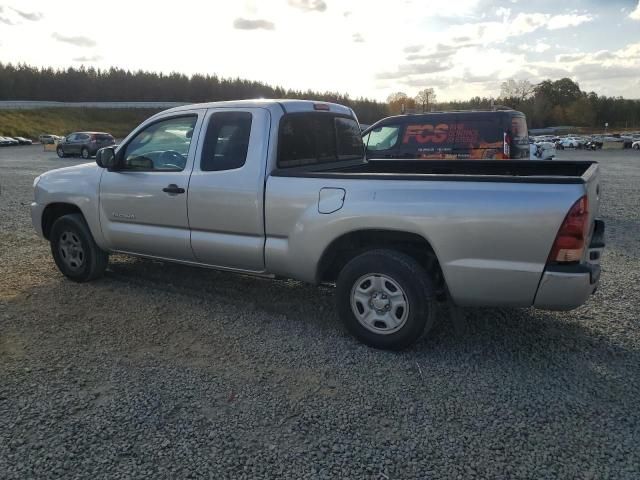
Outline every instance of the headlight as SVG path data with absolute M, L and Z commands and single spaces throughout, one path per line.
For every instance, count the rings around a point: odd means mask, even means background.
M 33 182 L 33 187 L 34 189 L 40 180 L 41 176 L 41 175 L 40 175 L 36 177 Z

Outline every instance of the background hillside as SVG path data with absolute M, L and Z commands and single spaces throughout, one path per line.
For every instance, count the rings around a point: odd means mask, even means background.
M 386 103 L 363 98 L 352 98 L 347 94 L 333 92 L 301 91 L 238 78 L 221 78 L 215 75 L 186 75 L 179 73 L 166 74 L 144 71 L 132 71 L 115 68 L 104 70 L 83 67 L 62 69 L 45 68 L 0 63 L 0 100 L 20 100 L 80 102 L 86 101 L 109 102 L 123 101 L 198 102 L 256 98 L 296 98 L 335 102 L 349 106 L 354 109 L 361 123 L 369 124 L 387 116 L 405 111 L 419 111 L 486 108 L 499 104 L 523 111 L 527 116 L 529 128 L 537 128 L 552 125 L 569 125 L 591 129 L 602 129 L 607 122 L 610 129 L 640 129 L 640 100 L 601 96 L 593 92 L 582 91 L 579 85 L 571 79 L 546 80 L 534 86 L 525 80 L 504 82 L 497 98 L 476 98 L 447 102 L 438 102 L 433 88 L 422 90 L 415 99 L 401 92 L 390 96 Z M 63 134 L 76 130 L 106 130 L 121 138 L 145 118 L 159 110 L 139 109 L 125 109 L 62 108 L 24 111 L 0 110 L 0 135 L 19 135 L 35 137 L 41 133 Z

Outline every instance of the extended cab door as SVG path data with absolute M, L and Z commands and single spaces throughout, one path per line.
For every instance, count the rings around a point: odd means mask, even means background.
M 100 221 L 103 234 L 109 248 L 113 250 L 171 259 L 193 261 L 194 257 L 191 249 L 187 205 L 187 190 L 194 159 L 198 134 L 205 110 L 200 109 L 176 112 L 153 118 L 146 122 L 120 146 L 117 152 L 118 168 L 114 171 L 104 170 L 100 184 Z
M 205 119 L 189 187 L 188 204 L 192 248 L 197 261 L 213 266 L 248 271 L 260 272 L 264 270 L 264 183 L 270 126 L 270 112 L 261 108 L 247 108 L 231 109 L 219 108 L 209 110 Z

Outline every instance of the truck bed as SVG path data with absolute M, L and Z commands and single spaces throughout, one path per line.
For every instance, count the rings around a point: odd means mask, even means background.
M 587 182 L 597 168 L 597 161 L 551 161 L 529 160 L 423 160 L 419 159 L 401 160 L 379 160 L 373 159 L 365 162 L 345 162 L 274 170 L 271 175 L 278 176 L 320 178 L 335 178 L 416 180 L 449 181 L 544 183 L 578 184 Z

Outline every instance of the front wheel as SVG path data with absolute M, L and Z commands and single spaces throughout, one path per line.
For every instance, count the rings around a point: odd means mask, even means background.
M 65 156 L 65 154 L 63 148 L 60 146 L 58 146 L 56 150 L 56 152 L 59 158 L 64 158 Z
M 83 159 L 88 159 L 90 158 L 90 154 L 89 150 L 85 147 L 83 147 L 81 151 L 81 155 Z
M 640 150 L 640 145 L 638 144 L 634 145 L 633 144 L 633 148 L 636 150 Z
M 430 277 L 421 265 L 411 257 L 393 250 L 380 249 L 366 252 L 352 259 L 341 271 L 337 283 L 337 308 L 342 321 L 350 332 L 361 341 L 375 348 L 398 350 L 408 347 L 433 327 L 436 304 L 434 287 Z
M 86 282 L 102 276 L 108 264 L 108 253 L 99 248 L 95 242 L 87 225 L 82 215 L 78 214 L 69 214 L 59 218 L 54 222 L 49 236 L 53 258 L 60 271 L 71 280 L 78 282 Z

